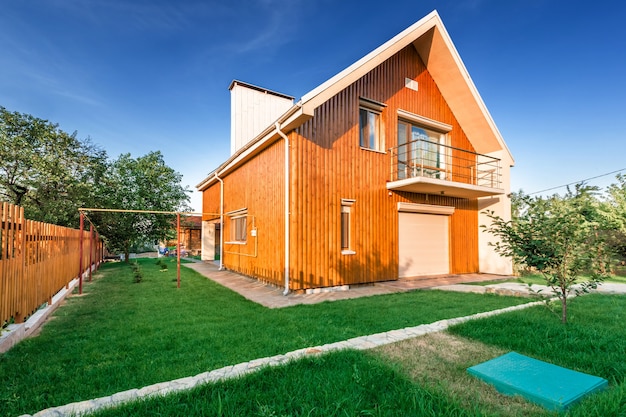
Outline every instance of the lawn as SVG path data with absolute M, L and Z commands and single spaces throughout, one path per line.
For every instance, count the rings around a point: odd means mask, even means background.
M 526 274 L 507 280 L 502 280 L 502 279 L 491 281 L 470 282 L 466 284 L 484 286 L 494 284 L 500 284 L 504 282 L 515 282 L 525 284 L 529 284 L 546 285 L 546 280 L 541 274 L 537 273 L 530 274 Z M 626 276 L 622 275 L 620 271 L 620 274 L 611 276 L 604 280 L 604 282 L 609 283 L 617 283 L 626 284 Z M 585 279 L 585 277 L 581 277 L 581 281 Z
M 202 386 L 190 391 L 133 403 L 95 413 L 96 417 L 157 416 L 336 416 L 533 416 L 601 417 L 626 415 L 626 362 L 626 332 L 623 323 L 626 307 L 626 296 L 590 295 L 572 300 L 570 322 L 565 326 L 546 307 L 541 306 L 466 323 L 452 328 L 450 332 L 436 333 L 385 346 L 369 351 L 344 351 L 302 360 L 275 368 L 266 368 L 257 373 L 234 380 Z M 471 377 L 466 371 L 468 367 L 512 350 L 576 370 L 604 377 L 610 381 L 609 389 L 589 397 L 560 414 L 547 411 L 520 398 L 501 395 L 488 385 Z
M 84 288 L 84 295 L 71 297 L 56 313 L 38 337 L 25 340 L 0 357 L 0 416 L 33 413 L 52 406 L 113 394 L 120 391 L 187 376 L 254 359 L 284 353 L 305 347 L 326 344 L 358 336 L 427 323 L 523 303 L 527 299 L 434 291 L 419 291 L 271 310 L 253 303 L 187 268 L 181 268 L 181 289 L 176 289 L 175 262 L 163 273 L 153 259 L 139 259 L 143 277 L 140 283 L 135 283 L 131 268 L 123 263 L 106 264 Z

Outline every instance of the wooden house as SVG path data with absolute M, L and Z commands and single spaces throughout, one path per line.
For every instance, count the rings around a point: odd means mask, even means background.
M 494 238 L 478 227 L 490 221 L 482 212 L 490 209 L 505 218 L 510 218 L 510 169 L 514 160 L 468 73 L 436 10 L 296 101 L 289 96 L 236 81 L 231 84 L 231 156 L 197 186 L 203 197 L 203 257 L 212 260 L 220 242 L 222 267 L 284 287 L 286 291 L 369 283 L 416 276 L 473 273 L 511 274 L 511 261 L 496 254 L 488 243 Z M 216 241 L 216 228 L 221 230 L 221 242 Z

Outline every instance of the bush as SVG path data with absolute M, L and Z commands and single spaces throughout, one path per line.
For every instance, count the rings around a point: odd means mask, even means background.
M 163 259 L 159 258 L 156 262 L 156 265 L 159 266 L 161 272 L 167 271 L 168 267 L 166 263 Z
M 140 283 L 143 279 L 143 273 L 140 266 L 137 262 L 134 262 L 130 264 L 133 272 L 134 282 L 136 283 Z

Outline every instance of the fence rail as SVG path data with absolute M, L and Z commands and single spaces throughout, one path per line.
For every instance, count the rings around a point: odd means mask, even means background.
M 0 201 L 0 325 L 13 319 L 16 323 L 20 323 L 37 310 L 42 304 L 51 302 L 52 296 L 78 276 L 81 263 L 86 270 L 94 264 L 98 264 L 102 259 L 102 243 L 96 234 L 88 230 L 82 232 L 78 230 L 25 219 L 24 208 Z M 80 256 L 81 242 L 83 246 L 81 262 Z

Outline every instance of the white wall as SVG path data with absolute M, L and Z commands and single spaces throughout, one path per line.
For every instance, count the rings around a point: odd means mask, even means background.
M 231 155 L 270 126 L 283 114 L 294 105 L 293 98 L 238 82 L 234 82 L 231 86 Z
M 201 259 L 204 260 L 212 261 L 215 259 L 216 237 L 216 224 L 206 221 L 202 221 L 202 231 L 201 254 Z
M 479 226 L 484 225 L 490 225 L 491 221 L 483 211 L 494 211 L 497 215 L 506 220 L 511 220 L 510 181 L 510 167 L 512 162 L 505 151 L 499 151 L 488 154 L 489 155 L 501 159 L 501 178 L 502 184 L 505 194 L 492 197 L 486 197 L 478 200 L 479 222 Z M 484 228 L 479 227 L 479 267 L 481 273 L 489 273 L 494 274 L 509 275 L 513 273 L 512 261 L 508 258 L 504 258 L 495 252 L 493 247 L 489 245 L 489 242 L 496 242 L 496 238 L 491 234 L 484 231 Z

